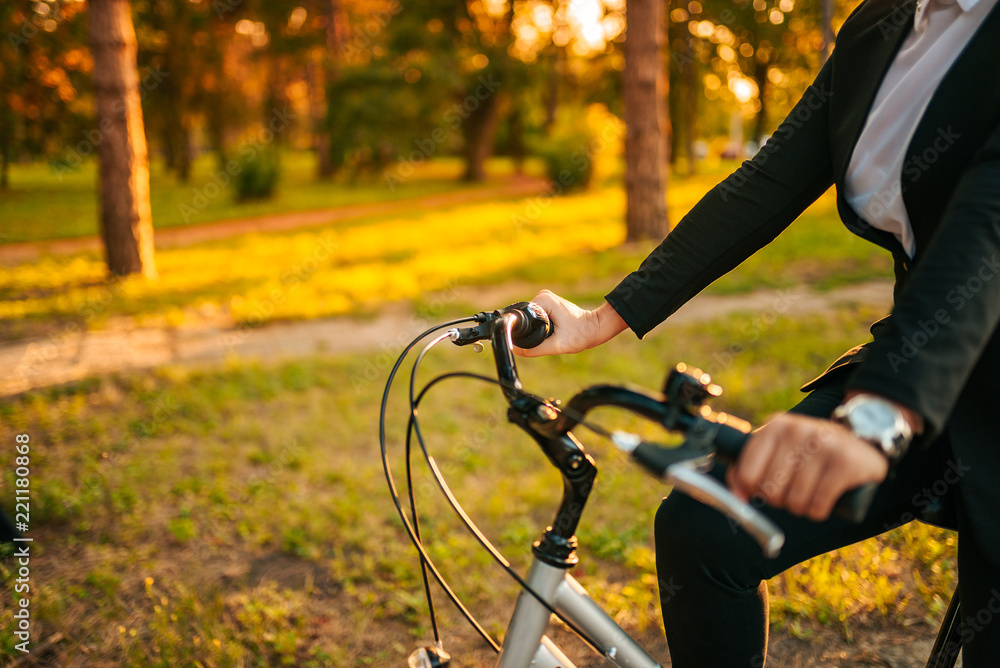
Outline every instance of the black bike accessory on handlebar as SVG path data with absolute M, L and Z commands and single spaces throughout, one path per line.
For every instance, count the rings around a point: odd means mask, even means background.
M 502 320 L 504 316 L 512 315 L 511 338 L 512 344 L 522 349 L 534 348 L 543 342 L 547 337 L 552 335 L 554 328 L 546 312 L 535 303 L 522 301 L 491 312 L 481 312 L 472 317 L 480 324 L 473 327 L 452 330 L 452 341 L 457 345 L 466 345 L 491 338 L 496 327 Z
M 554 333 L 554 328 L 546 312 L 540 306 L 533 302 L 516 302 L 501 311 L 505 314 L 510 313 L 515 315 L 515 321 L 511 330 L 512 341 L 518 348 L 529 349 L 537 346 Z

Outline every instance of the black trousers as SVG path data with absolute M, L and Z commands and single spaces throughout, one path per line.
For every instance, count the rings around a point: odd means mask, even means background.
M 662 612 L 672 662 L 676 668 L 760 668 L 766 663 L 768 612 L 766 580 L 808 558 L 869 538 L 921 516 L 929 497 L 941 494 L 944 503 L 952 502 L 960 480 L 948 441 L 940 439 L 925 449 L 914 449 L 905 456 L 878 491 L 866 521 L 857 525 L 835 517 L 819 524 L 777 509 L 760 508 L 785 531 L 786 543 L 777 559 L 766 559 L 754 540 L 716 511 L 678 492 L 664 500 L 657 514 L 655 527 L 656 557 Z M 966 668 L 991 668 L 1000 665 L 1000 570 L 993 566 L 972 539 L 960 540 L 958 565 L 962 612 L 963 661 Z M 808 415 L 828 417 L 842 399 L 843 387 L 836 382 L 814 391 L 791 411 Z M 718 465 L 712 473 L 721 478 L 725 469 Z M 956 512 L 961 537 L 962 513 Z

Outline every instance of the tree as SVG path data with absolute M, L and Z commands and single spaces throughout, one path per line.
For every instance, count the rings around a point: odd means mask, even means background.
M 140 100 L 136 38 L 128 0 L 91 0 L 89 22 L 90 45 L 94 63 L 93 77 L 98 121 L 99 192 L 101 232 L 104 243 L 108 267 L 113 275 L 141 274 L 147 277 L 155 277 L 152 218 L 150 205 L 148 156 Z
M 0 191 L 6 186 L 8 164 L 13 160 L 42 155 L 51 158 L 58 174 L 78 166 L 93 149 L 85 134 L 91 125 L 84 101 L 90 80 L 90 60 L 86 51 L 86 32 L 84 21 L 76 19 L 83 13 L 83 3 L 38 3 L 27 0 L 14 0 L 0 4 L 0 76 Z
M 313 113 L 312 118 L 317 156 L 317 176 L 328 177 L 334 174 L 335 166 L 331 158 L 331 137 L 326 125 L 325 108 L 330 102 L 324 98 L 326 89 L 336 81 L 338 61 L 346 31 L 345 17 L 340 0 L 324 0 L 327 21 L 325 28 L 326 42 L 320 69 L 322 82 L 320 90 L 324 92 L 323 106 L 318 113 Z
M 219 116 L 231 112 L 218 90 L 227 84 L 221 73 L 222 51 L 227 45 L 233 26 L 224 31 L 214 30 L 223 20 L 209 3 L 179 2 L 175 0 L 152 0 L 147 3 L 137 3 L 133 20 L 138 32 L 140 70 L 157 74 L 142 91 L 145 108 L 145 123 L 150 137 L 158 139 L 166 167 L 174 172 L 181 183 L 189 182 L 194 154 L 193 140 L 198 119 L 198 112 L 204 110 L 207 131 L 212 142 L 219 139 Z
M 624 44 L 625 63 L 622 80 L 623 88 L 624 116 L 626 126 L 625 149 L 625 168 L 627 241 L 662 238 L 669 230 L 665 199 L 665 132 L 667 123 L 664 110 L 666 82 L 661 57 L 663 29 L 662 0 L 632 0 L 626 4 L 626 36 Z

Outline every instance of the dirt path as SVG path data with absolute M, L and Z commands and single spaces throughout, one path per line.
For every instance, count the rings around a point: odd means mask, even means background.
M 0 344 L 0 369 L 11 370 L 0 379 L 0 396 L 10 396 L 37 387 L 56 385 L 91 376 L 168 365 L 213 365 L 231 358 L 271 360 L 290 359 L 315 354 L 366 354 L 365 369 L 376 377 L 385 375 L 386 368 L 411 338 L 433 323 L 419 319 L 406 307 L 393 305 L 372 319 L 340 318 L 268 324 L 255 328 L 237 328 L 207 325 L 173 328 L 144 328 L 128 326 Z M 891 283 L 880 281 L 844 287 L 827 292 L 816 292 L 804 287 L 729 296 L 703 295 L 695 298 L 660 327 L 664 329 L 710 320 L 733 312 L 746 312 L 762 318 L 823 312 L 839 304 L 856 303 L 887 307 L 891 304 Z M 534 286 L 513 283 L 489 288 L 465 288 L 456 297 L 461 303 L 482 304 L 485 310 L 534 295 Z
M 250 232 L 274 232 L 325 225 L 335 222 L 420 209 L 439 208 L 474 202 L 531 196 L 545 192 L 547 182 L 533 177 L 515 175 L 498 184 L 493 184 L 446 193 L 386 202 L 374 202 L 316 210 L 292 212 L 220 221 L 188 226 L 155 230 L 155 244 L 157 248 L 185 246 L 229 237 Z M 0 244 L 0 264 L 14 264 L 31 261 L 42 255 L 61 255 L 101 250 L 102 246 L 99 236 Z

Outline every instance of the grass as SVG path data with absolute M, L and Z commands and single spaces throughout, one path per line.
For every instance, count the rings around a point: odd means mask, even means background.
M 543 196 L 375 216 L 300 231 L 250 234 L 182 248 L 160 249 L 157 253 L 158 280 L 128 279 L 109 283 L 102 259 L 96 252 L 54 257 L 0 269 L 0 336 L 11 339 L 103 328 L 121 318 L 141 326 L 176 326 L 207 321 L 230 326 L 255 325 L 270 321 L 371 313 L 388 301 L 410 300 L 419 306 L 429 293 L 447 301 L 462 287 L 489 285 L 517 280 L 530 284 L 527 289 L 562 286 L 569 296 L 586 301 L 596 301 L 647 254 L 653 244 L 622 246 L 624 197 L 620 185 L 607 179 L 592 191 L 559 198 Z M 837 219 L 832 191 L 821 199 L 772 244 L 713 286 L 713 291 L 730 293 L 807 283 L 820 288 L 889 275 L 891 264 L 888 254 L 848 233 Z M 676 221 L 725 173 L 725 164 L 703 175 L 671 182 L 670 213 Z
M 11 443 L 19 432 L 31 436 L 32 627 L 36 643 L 58 632 L 66 638 L 37 659 L 60 666 L 328 666 L 400 665 L 414 645 L 431 639 L 416 561 L 390 504 L 378 460 L 375 419 L 386 370 L 375 352 L 371 357 L 315 358 L 278 365 L 235 363 L 216 370 L 161 369 L 156 372 L 91 379 L 60 388 L 32 391 L 0 404 L 0 442 Z M 748 314 L 652 335 L 641 345 L 621 336 L 600 351 L 521 362 L 526 389 L 565 398 L 581 385 L 609 381 L 658 386 L 663 368 L 681 359 L 708 368 L 719 350 L 740 350 L 715 370 L 715 379 L 727 390 L 717 406 L 756 421 L 796 400 L 797 384 L 865 335 L 868 322 L 879 315 L 864 308 L 795 320 L 780 318 L 761 336 L 747 337 Z M 955 539 L 951 533 L 910 525 L 868 542 L 811 560 L 770 582 L 774 631 L 804 636 L 827 625 L 846 635 L 860 625 L 935 620 L 954 583 Z M 526 564 L 526 545 L 552 519 L 560 484 L 531 442 L 505 423 L 502 402 L 495 388 L 456 380 L 430 395 L 421 416 L 432 453 L 468 512 L 520 569 Z M 602 470 L 579 533 L 582 562 L 574 573 L 623 626 L 662 655 L 650 531 L 661 489 L 588 433 L 580 433 Z M 449 512 L 422 466 L 413 479 L 431 551 L 464 600 L 494 634 L 507 622 L 515 591 Z M 491 656 L 443 602 L 445 645 L 466 665 L 488 665 Z M 460 368 L 489 372 L 489 358 L 448 346 L 429 355 L 422 377 Z M 398 465 L 405 414 L 395 394 L 389 430 L 392 454 Z M 5 589 L 16 578 L 12 560 L 2 560 L 0 578 Z M 607 426 L 633 426 L 609 410 L 594 417 Z M 13 610 L 1 599 L 0 628 L 11 628 Z M 13 466 L 3 468 L 3 489 L 13 489 Z M 378 379 L 364 381 L 372 364 L 381 369 Z M 0 651 L 15 656 L 9 633 Z
M 194 161 L 189 183 L 181 183 L 157 161 L 152 162 L 150 176 L 151 204 L 154 228 L 161 229 L 229 219 L 387 201 L 448 192 L 470 187 L 458 180 L 462 166 L 457 159 L 443 159 L 418 165 L 413 175 L 390 188 L 381 176 L 366 175 L 355 181 L 343 174 L 328 182 L 315 178 L 315 158 L 307 151 L 287 151 L 282 154 L 281 177 L 273 199 L 239 203 L 235 201 L 233 187 L 221 175 L 214 155 L 203 155 Z M 1 243 L 98 235 L 97 168 L 91 159 L 72 171 L 58 171 L 43 163 L 11 166 L 10 189 L 0 194 Z M 490 171 L 494 179 L 512 171 L 509 161 L 492 161 Z

